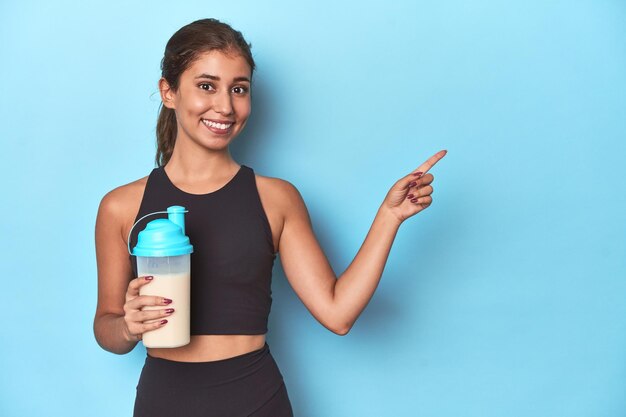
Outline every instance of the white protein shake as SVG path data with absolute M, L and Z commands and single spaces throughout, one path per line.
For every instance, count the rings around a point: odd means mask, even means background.
M 142 311 L 151 310 L 160 310 L 170 308 L 175 308 L 174 312 L 168 316 L 156 319 L 144 321 L 147 324 L 152 323 L 167 319 L 168 323 L 157 329 L 149 331 L 143 334 L 142 340 L 145 347 L 172 348 L 187 345 L 190 341 L 190 273 L 171 273 L 169 274 L 152 274 L 154 278 L 150 283 L 140 287 L 140 295 L 151 295 L 163 297 L 173 300 L 173 302 L 167 306 L 144 306 Z M 138 275 L 150 275 L 141 273 Z
M 148 295 L 172 299 L 172 303 L 168 305 L 152 305 L 143 307 L 141 311 L 175 309 L 172 314 L 155 319 L 145 320 L 146 325 L 165 319 L 169 321 L 156 329 L 143 333 L 142 340 L 145 347 L 154 348 L 174 348 L 190 344 L 190 326 L 191 254 L 194 249 L 185 233 L 184 218 L 185 208 L 181 206 L 169 206 L 166 212 L 156 212 L 147 214 L 135 222 L 129 233 L 129 254 L 136 256 L 138 276 L 154 276 L 150 282 L 140 287 L 139 296 Z M 169 218 L 150 221 L 142 231 L 138 233 L 137 244 L 130 252 L 130 238 L 132 230 L 140 220 L 151 215 L 167 213 Z

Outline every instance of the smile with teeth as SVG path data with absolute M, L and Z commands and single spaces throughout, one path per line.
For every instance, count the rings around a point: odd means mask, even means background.
M 226 130 L 230 128 L 233 124 L 232 122 L 228 123 L 219 123 L 211 121 L 204 119 L 200 120 L 208 127 L 209 127 L 221 130 Z

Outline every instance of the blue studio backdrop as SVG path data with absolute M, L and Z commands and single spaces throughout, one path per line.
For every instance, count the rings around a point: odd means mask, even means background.
M 283 374 L 297 417 L 530 416 L 626 416 L 626 192 L 626 2 L 619 0 L 545 1 L 541 0 L 407 1 L 179 1 L 7 1 L 0 2 L 2 184 L 1 227 L 3 336 L 0 351 L 0 416 L 131 416 L 137 381 L 146 353 L 141 343 L 128 355 L 115 355 L 98 347 L 92 329 L 97 293 L 94 227 L 99 201 L 109 190 L 147 175 L 153 168 L 160 60 L 167 40 L 180 27 L 200 18 L 217 17 L 245 33 L 257 62 L 251 120 L 230 149 L 236 161 L 253 167 L 258 174 L 286 179 L 299 189 L 310 211 L 314 229 L 337 275 L 343 272 L 357 252 L 390 185 L 442 148 L 449 152 L 431 171 L 435 176 L 432 206 L 404 223 L 398 233 L 377 292 L 349 334 L 340 338 L 317 323 L 290 288 L 277 257 L 273 278 L 273 302 L 268 342 Z

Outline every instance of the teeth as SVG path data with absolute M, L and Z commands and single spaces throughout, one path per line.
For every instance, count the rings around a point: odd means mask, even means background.
M 206 125 L 210 127 L 216 128 L 222 130 L 223 130 L 227 129 L 231 127 L 233 123 L 223 124 L 225 123 L 218 123 L 202 119 L 202 122 Z

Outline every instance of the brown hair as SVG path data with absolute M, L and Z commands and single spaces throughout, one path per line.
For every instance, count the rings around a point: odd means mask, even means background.
M 202 19 L 193 22 L 179 29 L 167 42 L 161 65 L 162 76 L 168 83 L 172 90 L 177 91 L 181 74 L 197 59 L 200 54 L 213 50 L 240 54 L 248 62 L 252 74 L 255 68 L 255 64 L 250 49 L 251 45 L 246 42 L 241 32 L 235 30 L 229 25 L 214 19 Z M 161 102 L 156 130 L 157 142 L 157 151 L 155 159 L 157 166 L 166 165 L 172 155 L 177 133 L 177 123 L 174 110 L 165 107 Z

